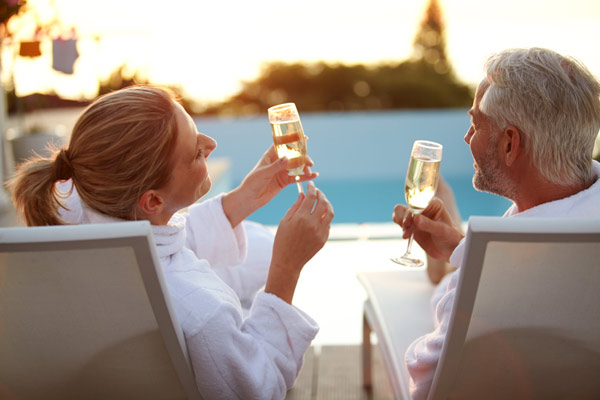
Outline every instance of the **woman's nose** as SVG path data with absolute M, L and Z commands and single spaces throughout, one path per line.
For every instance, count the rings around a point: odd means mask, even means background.
M 202 140 L 204 149 L 205 157 L 208 157 L 217 146 L 217 144 L 216 140 L 209 136 L 203 134 L 199 134 L 202 136 Z

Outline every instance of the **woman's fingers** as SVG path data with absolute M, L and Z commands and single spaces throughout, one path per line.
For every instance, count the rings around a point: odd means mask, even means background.
M 319 191 L 318 194 L 319 199 L 316 207 L 315 208 L 315 213 L 321 218 L 321 222 L 325 223 L 325 224 L 329 225 L 334 217 L 334 212 L 333 207 L 326 197 L 323 192 Z
M 314 208 L 311 213 L 314 214 L 321 216 L 326 212 L 328 203 L 329 203 L 324 193 L 317 189 L 316 191 L 317 195 L 317 199 Z
M 312 160 L 309 156 L 306 156 L 306 161 L 305 165 L 303 169 L 303 173 L 300 177 L 300 181 L 302 182 L 314 179 L 319 176 L 319 172 L 315 173 L 312 172 L 310 167 L 314 166 L 314 164 Z
M 296 201 L 285 214 L 283 219 L 288 221 L 291 217 L 292 219 L 295 213 L 296 213 L 305 197 L 303 193 L 299 193 L 298 197 Z
M 311 213 L 317 200 L 317 189 L 312 181 L 308 182 L 304 200 L 300 206 L 299 211 L 307 214 Z

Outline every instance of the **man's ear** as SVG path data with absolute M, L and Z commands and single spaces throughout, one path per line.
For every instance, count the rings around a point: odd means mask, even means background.
M 522 139 L 519 129 L 512 125 L 508 125 L 504 130 L 501 137 L 500 142 L 500 149 L 502 158 L 504 161 L 505 165 L 509 167 L 512 166 L 519 156 L 523 152 L 522 143 L 521 139 Z
M 159 214 L 163 209 L 164 205 L 164 201 L 161 195 L 157 191 L 153 190 L 148 190 L 142 194 L 138 202 L 139 207 L 146 215 L 150 216 Z

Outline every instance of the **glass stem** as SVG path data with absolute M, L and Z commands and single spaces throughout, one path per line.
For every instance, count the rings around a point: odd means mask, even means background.
M 303 193 L 303 190 L 302 185 L 300 181 L 300 177 L 298 176 L 295 177 L 295 178 L 297 186 L 299 193 Z
M 411 254 L 411 249 L 413 241 L 413 235 L 411 235 L 408 240 L 407 248 L 405 254 L 405 256 L 410 256 Z

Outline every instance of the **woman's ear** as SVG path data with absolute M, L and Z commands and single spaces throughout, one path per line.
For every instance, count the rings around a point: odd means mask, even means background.
M 145 213 L 146 215 L 151 216 L 160 214 L 163 210 L 164 206 L 164 201 L 161 195 L 157 191 L 153 190 L 148 190 L 142 194 L 138 202 L 138 205 L 141 211 Z
M 522 146 L 521 135 L 519 129 L 512 125 L 508 125 L 503 131 L 500 143 L 501 147 L 502 155 L 505 165 L 509 167 L 513 165 L 513 164 L 521 154 L 523 150 Z

